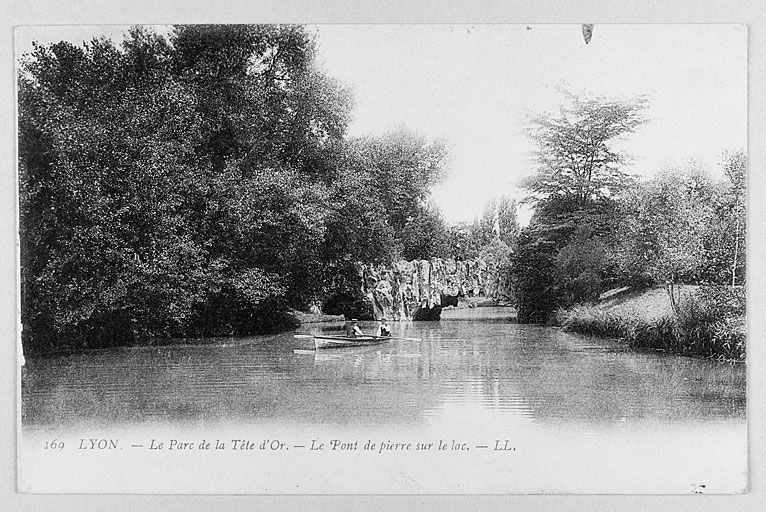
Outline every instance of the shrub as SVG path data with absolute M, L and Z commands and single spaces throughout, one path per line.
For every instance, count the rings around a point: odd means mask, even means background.
M 675 329 L 676 338 L 680 341 L 684 354 L 740 360 L 745 358 L 746 334 L 744 311 L 744 291 L 725 287 L 712 287 L 703 290 L 698 297 L 692 296 L 683 301 L 679 306 Z
M 546 323 L 550 315 L 555 311 L 557 304 L 554 275 L 555 271 L 555 248 L 552 242 L 539 238 L 529 230 L 525 230 L 519 235 L 518 248 L 511 258 L 511 265 L 513 280 L 513 291 L 517 301 L 517 318 L 520 323 Z
M 744 312 L 744 291 L 706 290 L 696 297 L 691 296 L 680 302 L 677 315 L 646 319 L 634 313 L 615 313 L 607 309 L 588 305 L 579 305 L 567 310 L 558 310 L 556 318 L 564 330 L 590 335 L 618 338 L 626 342 L 630 347 L 664 351 L 683 355 L 698 356 L 740 361 L 745 359 L 746 339 L 746 326 Z
M 628 331 L 629 325 L 624 319 L 608 310 L 588 305 L 577 305 L 569 310 L 562 312 L 560 309 L 557 315 L 559 322 L 564 330 L 604 337 L 615 337 L 620 338 L 625 337 Z
M 671 318 L 665 317 L 661 317 L 649 320 L 636 319 L 630 323 L 631 326 L 627 333 L 626 340 L 630 347 L 646 349 L 666 351 L 673 351 L 676 341 L 674 330 L 674 322 Z
M 743 316 L 745 314 L 746 296 L 746 291 L 745 287 L 739 286 L 734 287 L 728 286 L 706 286 L 701 288 L 699 294 L 701 299 L 714 305 L 718 314 L 728 318 L 729 317 Z
M 746 354 L 746 323 L 744 317 L 733 317 L 721 320 L 712 325 L 712 329 L 713 337 L 719 350 L 718 357 L 731 360 L 745 360 Z

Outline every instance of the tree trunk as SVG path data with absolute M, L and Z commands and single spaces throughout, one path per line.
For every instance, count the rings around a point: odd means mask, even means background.
M 737 205 L 735 213 L 735 223 L 736 221 L 735 235 L 734 254 L 732 266 L 732 277 L 731 286 L 734 287 L 736 282 L 736 270 L 738 257 L 739 235 L 740 222 L 739 221 L 739 201 L 737 201 Z
M 677 287 L 673 281 L 666 281 L 665 285 L 665 289 L 669 297 L 672 311 L 675 316 L 679 315 L 678 314 L 678 300 L 680 297 L 680 291 L 677 290 Z M 678 293 L 678 298 L 676 297 L 676 293 Z

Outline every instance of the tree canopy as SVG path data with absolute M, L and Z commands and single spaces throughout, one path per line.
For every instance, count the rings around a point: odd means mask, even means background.
M 22 312 L 25 345 L 41 350 L 69 344 L 73 346 L 127 343 L 146 337 L 242 334 L 276 328 L 283 310 L 306 307 L 339 289 L 348 288 L 358 262 L 386 261 L 409 251 L 405 227 L 427 210 L 429 188 L 444 174 L 445 146 L 402 129 L 379 137 L 349 139 L 345 134 L 353 102 L 351 92 L 326 74 L 315 63 L 315 42 L 302 27 L 289 25 L 176 26 L 167 36 L 136 27 L 119 43 L 99 38 L 78 47 L 67 42 L 35 47 L 22 61 L 19 74 L 19 161 Z
M 744 283 L 745 261 L 742 257 L 744 233 L 746 221 L 742 204 L 744 200 L 744 174 L 747 162 L 743 151 L 724 154 L 722 164 L 727 180 L 714 180 L 699 166 L 692 164 L 684 168 L 665 173 L 635 187 L 620 204 L 618 229 L 615 247 L 615 260 L 624 280 L 628 282 L 649 282 L 667 286 L 670 292 L 675 289 L 675 285 L 685 283 L 699 283 L 719 285 Z
M 642 97 L 627 99 L 610 99 L 603 97 L 579 97 L 567 92 L 567 100 L 556 114 L 545 113 L 530 118 L 528 134 L 538 147 L 535 157 L 537 165 L 537 172 L 521 184 L 530 192 L 529 200 L 536 202 L 556 201 L 569 204 L 579 208 L 605 197 L 612 197 L 624 187 L 627 177 L 621 168 L 626 158 L 613 147 L 614 141 L 627 134 L 634 132 L 645 120 L 643 113 L 648 101 Z

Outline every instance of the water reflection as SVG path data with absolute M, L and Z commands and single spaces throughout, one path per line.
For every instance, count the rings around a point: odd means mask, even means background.
M 395 340 L 376 346 L 294 354 L 294 348 L 309 348 L 307 340 L 294 339 L 291 333 L 278 336 L 227 339 L 199 345 L 108 350 L 28 361 L 22 383 L 22 416 L 25 426 L 96 424 L 139 424 L 159 421 L 205 423 L 277 422 L 324 425 L 438 424 L 462 419 L 529 426 L 579 423 L 604 426 L 644 422 L 670 422 L 728 420 L 743 422 L 745 415 L 745 368 L 705 360 L 624 351 L 615 343 L 563 333 L 555 329 L 509 323 L 504 309 L 484 320 L 472 309 L 466 318 L 395 325 L 395 334 L 423 341 Z M 331 325 L 304 326 L 304 331 L 338 329 Z M 363 330 L 371 331 L 375 325 L 362 323 Z

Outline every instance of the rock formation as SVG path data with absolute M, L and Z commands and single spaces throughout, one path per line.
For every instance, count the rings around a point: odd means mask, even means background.
M 498 301 L 511 300 L 510 284 L 505 274 L 493 264 L 488 264 L 481 260 L 458 261 L 434 258 L 430 260 L 399 261 L 391 267 L 383 266 L 366 266 L 362 268 L 363 291 L 370 301 L 376 318 L 384 317 L 393 321 L 420 320 L 439 320 L 443 305 L 456 305 L 459 298 L 478 297 L 486 297 Z

